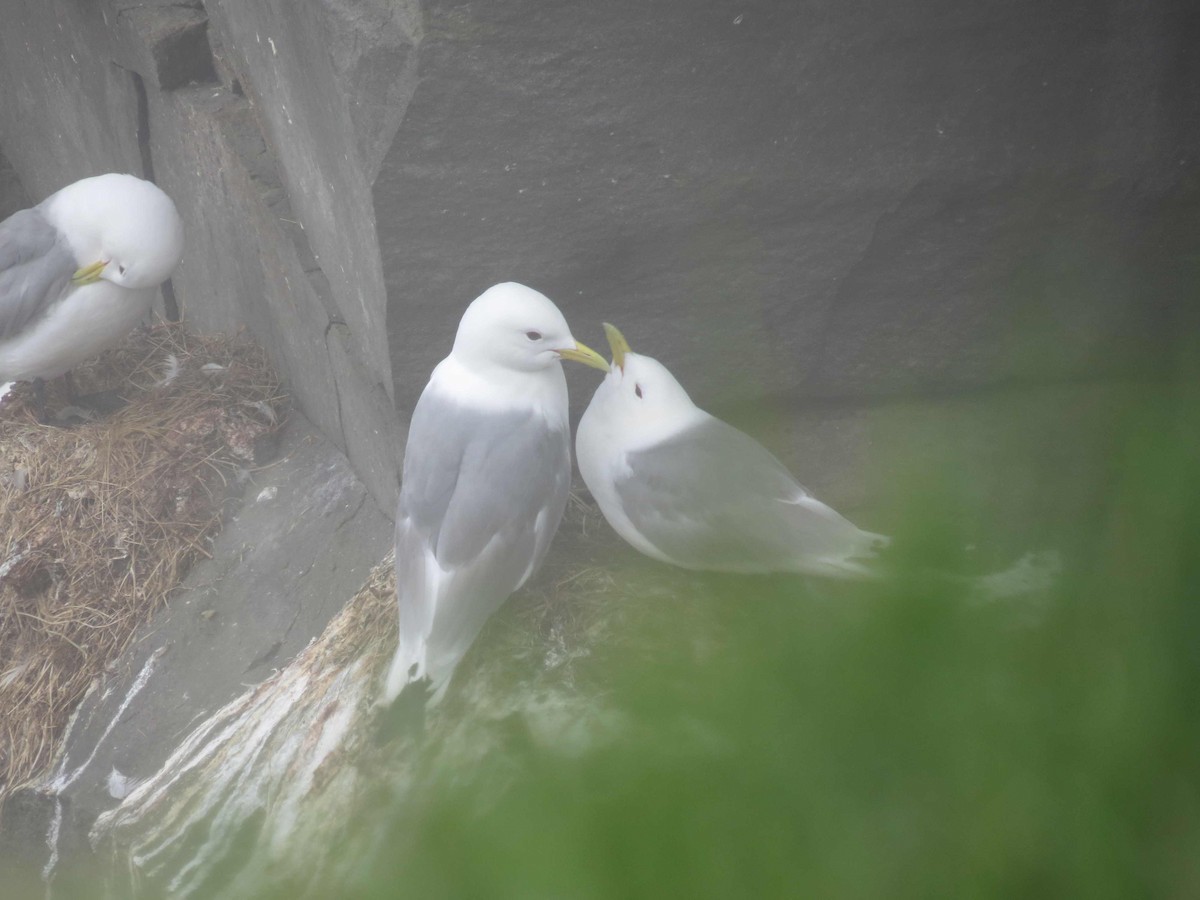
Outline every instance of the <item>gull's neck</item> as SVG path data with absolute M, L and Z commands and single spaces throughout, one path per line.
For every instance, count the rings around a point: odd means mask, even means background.
M 694 406 L 669 411 L 667 414 L 641 420 L 634 429 L 622 429 L 624 435 L 622 449 L 629 452 L 647 449 L 675 437 L 681 432 L 699 425 L 713 418 L 710 414 Z
M 90 262 L 99 256 L 100 250 L 99 242 L 94 235 L 89 213 L 78 221 L 73 221 L 69 214 L 72 209 L 70 192 L 65 189 L 59 191 L 42 201 L 36 208 L 49 223 L 62 235 L 78 262 Z
M 647 449 L 674 437 L 682 431 L 699 425 L 713 417 L 686 399 L 665 409 L 660 408 L 644 413 L 622 400 L 620 393 L 624 374 L 614 368 L 605 379 L 589 407 L 589 412 L 595 411 L 597 426 L 607 434 L 606 443 L 621 452 L 630 452 Z
M 427 388 L 464 405 L 488 411 L 530 410 L 541 413 L 552 426 L 566 428 L 568 412 L 567 386 L 560 362 L 556 361 L 543 370 L 521 371 L 498 366 L 465 365 L 453 352 L 434 368 Z

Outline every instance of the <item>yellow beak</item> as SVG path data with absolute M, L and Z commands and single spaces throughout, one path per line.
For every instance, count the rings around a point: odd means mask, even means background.
M 72 276 L 72 280 L 75 284 L 80 286 L 94 283 L 98 281 L 102 272 L 108 264 L 108 260 L 101 260 L 78 269 Z
M 582 343 L 576 342 L 575 348 L 571 349 L 557 350 L 560 358 L 576 362 L 608 372 L 610 366 L 599 354 Z
M 613 325 L 609 323 L 602 323 L 611 349 L 614 363 L 623 370 L 626 354 L 631 352 L 628 342 L 619 330 Z

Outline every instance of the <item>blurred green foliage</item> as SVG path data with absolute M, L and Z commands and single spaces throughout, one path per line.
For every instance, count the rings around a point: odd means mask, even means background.
M 418 775 L 393 798 L 384 782 L 328 852 L 356 862 L 357 877 L 327 885 L 298 870 L 262 886 L 262 897 L 464 898 L 795 897 L 850 898 L 1200 897 L 1200 385 L 1194 369 L 1174 380 L 1111 392 L 1101 401 L 1063 405 L 992 401 L 964 429 L 994 447 L 994 458 L 978 459 L 978 443 L 939 439 L 937 454 L 915 437 L 916 458 L 890 479 L 884 515 L 895 538 L 893 577 L 869 584 L 841 584 L 789 578 L 701 578 L 619 552 L 607 563 L 560 580 L 551 597 L 526 594 L 489 628 L 423 740 L 386 748 Z M 1050 591 L 995 603 L 965 600 L 962 582 L 930 573 L 988 571 L 1000 563 L 996 549 L 1059 549 L 1065 571 Z M 600 705 L 592 739 L 557 744 L 505 698 L 548 686 Z M 562 646 L 586 649 L 564 667 L 544 665 L 548 633 L 571 632 Z M 40 895 L 32 879 L 0 885 L 0 897 Z M 101 896 L 86 870 L 73 879 L 80 896 Z M 992 485 L 980 481 L 980 469 L 1007 472 Z M 980 548 L 974 561 L 962 549 L 964 533 Z M 595 547 L 598 535 L 565 536 Z
M 1106 416 L 1104 486 L 1085 503 L 1065 478 L 1062 499 L 1074 514 L 1023 525 L 1039 544 L 1063 549 L 1066 571 L 1049 595 L 1004 603 L 966 604 L 953 582 L 928 576 L 956 538 L 945 528 L 947 510 L 964 513 L 953 472 L 940 467 L 937 492 L 913 482 L 899 522 L 895 579 L 868 585 L 811 585 L 791 579 L 712 578 L 680 602 L 644 603 L 633 571 L 603 601 L 640 635 L 636 646 L 598 648 L 580 667 L 583 678 L 602 686 L 624 724 L 615 737 L 571 754 L 524 739 L 518 722 L 504 748 L 468 772 L 431 773 L 427 787 L 391 817 L 378 855 L 348 892 L 369 897 L 590 898 L 640 897 L 1200 897 L 1200 391 L 1186 378 L 1171 388 L 1142 390 Z M 981 540 L 988 540 L 986 507 L 971 511 Z M 1010 518 L 996 517 L 993 532 L 1021 527 Z

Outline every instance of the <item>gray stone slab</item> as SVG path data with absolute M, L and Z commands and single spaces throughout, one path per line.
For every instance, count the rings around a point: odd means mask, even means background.
M 6 6 L 0 44 L 0 146 L 30 197 L 37 199 L 81 177 L 115 169 L 152 177 L 177 201 L 188 235 L 184 260 L 166 293 L 195 326 L 212 332 L 250 328 L 271 353 L 295 400 L 317 426 L 345 451 L 382 508 L 392 508 L 397 492 L 396 446 L 403 432 L 390 408 L 391 376 L 385 324 L 385 300 L 370 185 L 414 86 L 419 20 L 413 4 L 332 0 L 298 6 L 281 0 L 253 4 L 167 0 L 106 0 L 82 5 L 66 0 L 16 0 Z M 336 347 L 326 343 L 334 328 L 350 333 Z M 345 343 L 352 347 L 353 365 L 345 363 Z
M 22 209 L 28 208 L 30 204 L 16 172 L 0 151 L 0 220 L 5 218 Z
M 165 608 L 151 620 L 126 653 L 84 701 L 66 740 L 65 753 L 42 805 L 42 816 L 52 816 L 55 792 L 64 805 L 58 849 L 63 858 L 79 860 L 84 833 L 100 812 L 117 804 L 108 781 L 113 770 L 133 780 L 155 773 L 193 724 L 285 664 L 311 641 L 359 588 L 390 546 L 393 524 L 381 514 L 343 456 L 298 414 L 285 431 L 279 461 L 253 474 L 238 507 L 211 548 L 212 558 L 195 566 Z M 38 819 L 26 809 L 25 821 Z
M 1161 281 L 1163 228 L 1194 250 L 1194 229 L 1173 209 L 1182 196 L 1197 205 L 1200 81 L 1182 3 L 936 3 L 923 5 L 751 2 L 640 2 L 429 0 L 421 49 L 420 83 L 375 186 L 399 409 L 409 411 L 465 304 L 494 281 L 513 278 L 542 289 L 562 306 L 579 338 L 601 342 L 600 320 L 620 324 L 633 344 L 667 363 L 687 386 L 731 405 L 770 395 L 778 402 L 970 390 L 1013 381 L 1052 381 L 1134 369 L 1157 357 L 1166 337 L 1159 312 L 1178 292 Z M 590 392 L 591 377 L 579 372 L 572 383 L 576 412 Z

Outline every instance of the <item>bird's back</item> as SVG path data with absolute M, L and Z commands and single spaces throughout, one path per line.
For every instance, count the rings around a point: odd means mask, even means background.
M 16 213 L 0 223 L 0 343 L 18 334 L 66 293 L 71 288 L 71 277 L 76 267 L 74 258 L 64 238 L 37 209 L 27 209 Z
M 570 467 L 568 435 L 534 409 L 498 411 L 465 404 L 429 386 L 420 399 L 411 421 L 396 528 L 396 563 L 400 626 L 399 645 L 385 692 L 390 700 L 412 679 L 430 678 L 436 699 L 489 616 L 537 570 L 563 515 L 569 487 Z

